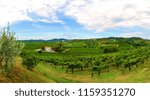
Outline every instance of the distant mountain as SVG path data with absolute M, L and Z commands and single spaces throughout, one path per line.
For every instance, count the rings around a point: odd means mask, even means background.
M 127 41 L 140 40 L 146 40 L 139 37 L 132 37 L 128 38 L 122 37 L 109 37 L 107 38 L 98 38 L 84 39 L 69 39 L 61 38 L 57 38 L 46 40 L 38 39 L 40 40 L 32 40 L 34 39 L 28 40 L 19 40 L 17 41 L 28 42 L 54 42 L 67 41 L 71 40 L 74 41 L 83 41 L 88 40 L 86 41 L 93 40 L 112 40 L 123 41 Z
M 67 39 L 61 38 L 57 39 L 53 39 L 49 40 L 46 41 L 52 42 L 63 41 L 67 41 Z
M 58 38 L 54 39 L 46 40 L 38 39 L 40 40 L 36 40 L 30 39 L 32 40 L 19 40 L 17 41 L 28 42 L 54 42 L 67 41 L 67 39 L 62 38 L 56 39 Z

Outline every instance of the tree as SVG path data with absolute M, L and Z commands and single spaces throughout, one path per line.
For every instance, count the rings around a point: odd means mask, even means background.
M 20 54 L 24 46 L 24 44 L 20 42 L 17 42 L 15 36 L 13 32 L 10 32 L 9 24 L 7 27 L 2 29 L 0 35 L 0 73 L 4 75 L 8 75 L 12 72 L 14 63 L 15 63 L 15 60 L 16 56 Z
M 61 41 L 58 45 L 52 48 L 54 51 L 62 53 L 65 49 L 63 44 L 62 43 Z

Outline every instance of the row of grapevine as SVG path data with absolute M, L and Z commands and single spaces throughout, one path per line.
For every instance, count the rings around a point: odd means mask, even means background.
M 76 68 L 79 71 L 87 70 L 91 70 L 91 76 L 93 77 L 95 71 L 97 71 L 98 75 L 100 75 L 102 71 L 108 72 L 112 69 L 116 68 L 117 70 L 121 69 L 125 70 L 124 69 L 128 68 L 129 71 L 131 71 L 133 66 L 138 67 L 143 65 L 145 60 L 149 58 L 150 54 L 149 47 L 143 47 L 141 48 L 140 48 L 128 51 L 118 52 L 114 53 L 102 54 L 94 56 L 78 56 L 70 57 L 72 56 L 67 57 L 63 56 L 55 58 L 51 58 L 47 56 L 40 58 L 37 55 L 36 59 L 38 59 L 38 62 L 43 62 L 43 64 L 49 64 L 55 68 L 59 66 L 60 66 L 64 69 L 65 67 L 66 69 L 67 74 L 70 70 L 71 73 L 74 73 Z M 33 61 L 35 59 L 34 57 Z

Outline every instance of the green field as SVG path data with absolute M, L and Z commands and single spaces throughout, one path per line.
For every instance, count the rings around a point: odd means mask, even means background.
M 22 41 L 25 45 L 21 55 L 16 58 L 17 62 L 11 76 L 7 77 L 0 75 L 0 82 L 43 82 L 72 83 L 99 83 L 103 83 L 103 82 L 107 83 L 118 82 L 116 83 L 125 82 L 150 82 L 150 41 L 139 38 L 105 38 L 103 39 L 97 39 L 75 40 L 71 40 L 51 42 L 45 41 L 44 42 L 38 41 Z M 34 56 L 33 60 L 38 60 L 37 66 L 32 66 L 33 68 L 29 70 L 27 65 L 23 64 L 24 59 L 31 58 Z M 59 51 L 54 53 L 46 52 L 39 53 L 36 49 L 40 49 L 44 46 L 50 47 L 53 49 Z

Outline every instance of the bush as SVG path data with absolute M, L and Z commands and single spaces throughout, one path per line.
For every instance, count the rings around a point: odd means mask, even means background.
M 27 67 L 27 69 L 32 70 L 34 70 L 32 69 L 36 67 L 35 66 L 39 63 L 39 59 L 34 56 L 36 55 L 31 54 L 33 55 L 27 55 L 29 56 L 25 55 L 27 56 L 23 56 L 23 65 L 26 65 Z
M 24 44 L 20 42 L 17 42 L 13 32 L 10 32 L 10 29 L 8 25 L 7 27 L 1 30 L 0 39 L 0 73 L 3 74 L 7 75 L 11 73 L 13 68 L 13 63 L 14 65 L 15 61 L 16 56 L 20 54 L 24 46 Z
M 64 51 L 65 49 L 63 44 L 61 43 L 59 43 L 58 46 L 53 47 L 52 49 L 56 52 L 60 52 L 60 53 Z
M 102 48 L 102 52 L 105 53 L 118 52 L 118 48 L 113 46 L 106 46 Z

